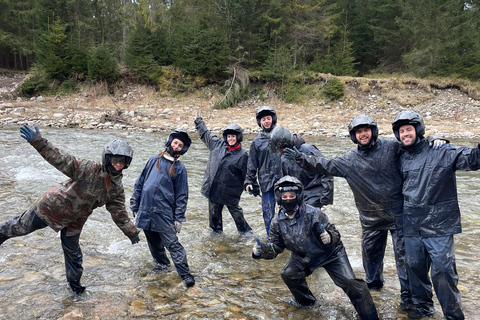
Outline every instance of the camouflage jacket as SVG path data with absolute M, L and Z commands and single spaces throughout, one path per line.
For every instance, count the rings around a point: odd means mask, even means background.
M 134 240 L 138 234 L 137 229 L 128 216 L 125 206 L 125 197 L 121 174 L 115 177 L 110 176 L 111 185 L 108 191 L 105 185 L 105 175 L 109 175 L 104 170 L 102 165 L 95 162 L 76 158 L 57 149 L 38 133 L 29 143 L 39 152 L 42 157 L 57 169 L 66 175 L 70 179 L 52 188 L 37 200 L 32 206 L 38 216 L 53 229 L 57 232 L 67 227 L 67 235 L 75 235 L 80 233 L 87 219 L 92 213 L 94 209 L 105 205 L 113 220 L 126 236 Z

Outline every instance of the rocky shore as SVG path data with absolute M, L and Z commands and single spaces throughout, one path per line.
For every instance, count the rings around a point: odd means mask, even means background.
M 391 122 L 395 115 L 402 110 L 414 110 L 422 114 L 428 131 L 442 135 L 447 138 L 480 139 L 480 101 L 457 89 L 424 89 L 412 87 L 400 89 L 396 88 L 370 88 L 366 90 L 347 84 L 347 92 L 342 101 L 330 102 L 315 99 L 307 101 L 303 104 L 290 104 L 274 99 L 259 100 L 253 99 L 230 109 L 222 110 L 213 109 L 215 99 L 220 98 L 212 95 L 191 95 L 187 97 L 162 97 L 155 94 L 153 89 L 139 86 L 129 88 L 112 96 L 98 96 L 87 89 L 67 97 L 35 97 L 28 99 L 18 97 L 15 93 L 19 82 L 6 86 L 7 81 L 0 81 L 0 97 L 0 127 L 19 126 L 25 123 L 41 127 L 78 128 L 89 130 L 117 129 L 132 132 L 166 132 L 176 128 L 182 128 L 191 132 L 195 131 L 193 120 L 198 111 L 212 131 L 219 132 L 227 123 L 234 122 L 240 125 L 246 134 L 259 132 L 255 117 L 255 109 L 262 105 L 270 105 L 276 109 L 278 116 L 278 123 L 299 134 L 348 137 L 347 126 L 352 117 L 365 112 L 376 119 L 382 136 L 391 137 Z

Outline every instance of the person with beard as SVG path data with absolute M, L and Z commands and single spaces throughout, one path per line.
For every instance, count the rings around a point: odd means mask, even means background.
M 55 231 L 59 232 L 65 259 L 66 276 L 69 287 L 75 295 L 81 295 L 87 288 L 79 283 L 83 272 L 83 256 L 79 243 L 79 239 L 84 225 L 94 209 L 105 205 L 115 223 L 130 240 L 134 244 L 139 241 L 139 231 L 129 217 L 126 210 L 124 189 L 122 184 L 123 170 L 129 167 L 133 157 L 133 151 L 126 141 L 115 139 L 110 141 L 105 145 L 102 155 L 102 164 L 91 161 L 77 158 L 58 149 L 41 135 L 36 125 L 34 130 L 24 124 L 20 129 L 21 136 L 35 148 L 44 159 L 70 179 L 50 189 L 37 200 L 21 215 L 11 219 L 0 225 L 0 244 L 11 238 L 26 235 L 34 231 L 49 226 Z
M 272 220 L 269 237 L 267 243 L 258 243 L 253 246 L 252 253 L 252 259 L 274 259 L 286 249 L 292 252 L 287 263 L 281 271 L 281 276 L 294 297 L 288 303 L 299 308 L 314 308 L 317 299 L 310 290 L 306 278 L 312 274 L 317 268 L 323 267 L 335 284 L 346 293 L 361 319 L 370 320 L 379 319 L 376 309 L 367 285 L 363 280 L 356 278 L 350 263 L 339 232 L 334 225 L 330 223 L 328 217 L 319 209 L 304 203 L 304 189 L 302 183 L 296 178 L 288 175 L 283 177 L 275 183 L 274 188 L 275 197 L 280 208 L 277 215 Z
M 412 297 L 415 309 L 410 311 L 408 315 L 410 319 L 419 319 L 425 317 L 432 317 L 435 311 L 432 296 L 432 283 L 446 319 L 453 319 L 457 320 L 465 318 L 462 310 L 460 293 L 457 287 L 459 278 L 457 272 L 454 251 L 454 235 L 462 232 L 460 211 L 458 203 L 456 180 L 456 170 L 473 171 L 480 169 L 480 143 L 475 148 L 457 147 L 447 143 L 440 151 L 433 151 L 424 137 L 425 133 L 425 125 L 420 114 L 413 111 L 401 111 L 394 119 L 392 123 L 393 131 L 397 140 L 401 142 L 404 153 L 400 156 L 399 167 L 404 181 L 402 190 L 403 194 L 403 224 L 408 274 L 412 293 Z
M 186 153 L 191 144 L 191 140 L 186 130 L 175 129 L 168 136 L 165 143 L 165 150 L 149 159 L 140 175 L 136 181 L 130 203 L 130 208 L 136 217 L 136 226 L 144 230 L 150 251 L 156 263 L 153 272 L 162 272 L 171 269 L 170 262 L 165 252 L 165 247 L 169 252 L 177 272 L 187 287 L 195 286 L 195 279 L 190 273 L 185 249 L 180 243 L 176 234 L 182 230 L 182 222 L 186 221 L 185 215 L 188 198 L 188 185 L 186 168 L 179 160 L 180 156 Z
M 243 185 L 246 175 L 248 156 L 245 150 L 242 149 L 241 143 L 243 139 L 243 129 L 238 125 L 233 123 L 226 126 L 223 130 L 223 139 L 219 138 L 209 130 L 207 128 L 202 118 L 198 114 L 194 121 L 198 135 L 210 151 L 209 158 L 205 172 L 201 189 L 201 193 L 208 199 L 209 211 L 209 226 L 214 234 L 219 234 L 223 232 L 222 210 L 226 205 L 235 223 L 238 232 L 245 235 L 254 233 L 244 217 L 243 209 L 239 205 L 240 198 L 243 191 Z
M 244 185 L 244 190 L 255 196 L 260 195 L 261 190 L 262 207 L 263 217 L 267 234 L 269 234 L 270 224 L 275 212 L 275 200 L 273 187 L 275 182 L 282 176 L 280 153 L 271 154 L 268 149 L 268 140 L 270 133 L 277 123 L 277 117 L 276 112 L 271 106 L 262 106 L 256 110 L 256 117 L 257 123 L 261 130 L 259 134 L 253 141 L 250 148 L 247 166 L 247 173 Z
M 285 148 L 285 155 L 295 161 L 301 168 L 315 173 L 335 176 L 345 178 L 353 193 L 362 228 L 362 258 L 368 286 L 373 289 L 381 289 L 384 285 L 383 266 L 388 234 L 391 234 L 397 272 L 400 283 L 401 296 L 400 309 L 405 312 L 413 308 L 410 286 L 406 270 L 405 251 L 402 223 L 403 202 L 402 189 L 403 179 L 398 166 L 398 159 L 400 151 L 400 144 L 395 139 L 379 139 L 377 123 L 371 116 L 363 114 L 354 117 L 348 125 L 348 130 L 352 141 L 357 144 L 357 148 L 335 158 L 328 159 L 323 156 L 308 155 L 295 148 Z M 437 144 L 431 149 L 436 149 L 443 141 L 431 137 Z

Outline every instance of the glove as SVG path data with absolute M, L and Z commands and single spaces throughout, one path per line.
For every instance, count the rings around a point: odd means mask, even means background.
M 20 128 L 21 136 L 21 137 L 25 139 L 28 142 L 30 142 L 36 135 L 39 131 L 38 126 L 35 126 L 35 131 L 34 131 L 29 127 L 25 124 Z
M 289 148 L 285 148 L 284 151 L 285 156 L 287 159 L 294 160 L 294 161 L 300 158 L 302 154 L 302 153 L 298 151 L 298 150 L 294 145 L 293 149 Z
M 132 243 L 132 245 L 133 245 L 139 242 L 140 240 L 139 236 L 138 236 L 140 232 L 140 231 L 137 230 L 136 234 L 132 237 L 130 239 Z
M 262 247 L 257 244 L 255 244 L 252 249 L 253 255 L 258 256 L 260 256 L 262 252 Z
M 203 122 L 203 121 L 202 117 L 199 116 L 199 112 L 197 112 L 197 117 L 194 118 L 194 122 L 196 126 L 197 126 Z
M 182 223 L 179 221 L 174 221 L 174 222 L 176 233 L 180 233 L 182 227 Z
M 139 211 L 132 211 L 133 217 L 137 217 L 136 216 L 138 212 Z

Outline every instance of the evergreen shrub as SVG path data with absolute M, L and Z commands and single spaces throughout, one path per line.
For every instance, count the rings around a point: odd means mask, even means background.
M 345 86 L 338 78 L 334 77 L 331 77 L 327 82 L 325 86 L 322 91 L 322 92 L 328 99 L 333 100 L 337 100 L 341 98 L 345 95 Z
M 88 78 L 94 82 L 99 81 L 106 81 L 109 83 L 113 83 L 118 79 L 119 75 L 119 69 L 117 60 L 113 56 L 106 48 L 102 47 L 98 47 L 93 49 L 90 55 L 90 59 L 88 61 Z

